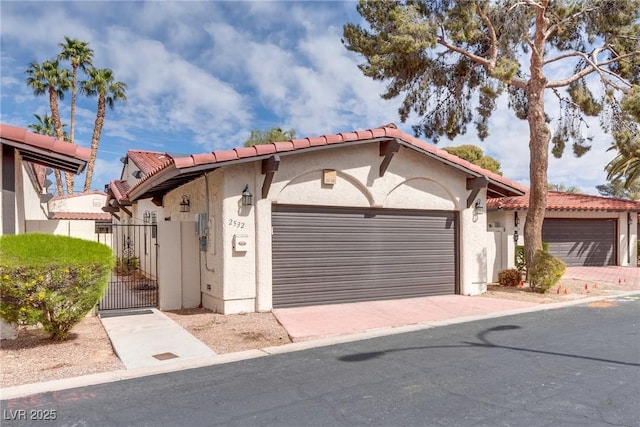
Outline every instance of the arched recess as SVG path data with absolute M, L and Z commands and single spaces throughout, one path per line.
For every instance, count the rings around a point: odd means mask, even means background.
M 294 204 L 336 206 L 371 207 L 374 205 L 373 197 L 365 185 L 356 178 L 349 174 L 342 171 L 336 171 L 336 182 L 332 185 L 326 185 L 322 183 L 323 173 L 323 169 L 319 169 L 304 172 L 289 181 L 273 200 L 280 204 Z
M 399 184 L 390 191 L 386 196 L 383 206 L 386 208 L 411 209 L 436 210 L 460 210 L 459 201 L 450 190 L 439 182 L 428 178 L 418 177 L 408 179 Z

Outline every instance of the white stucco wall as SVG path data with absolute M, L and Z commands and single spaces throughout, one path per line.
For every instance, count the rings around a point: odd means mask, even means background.
M 70 212 L 93 213 L 103 213 L 102 209 L 105 205 L 107 196 L 106 193 L 95 191 L 92 192 L 76 194 L 69 196 L 55 197 L 48 201 L 49 212 Z

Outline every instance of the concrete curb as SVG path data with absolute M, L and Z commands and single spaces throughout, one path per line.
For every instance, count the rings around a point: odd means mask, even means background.
M 39 383 L 28 384 L 0 389 L 0 399 L 5 400 L 20 398 L 30 395 L 101 384 L 184 370 L 248 360 L 271 355 L 281 354 L 346 343 L 423 330 L 438 327 L 489 319 L 586 304 L 593 302 L 632 296 L 640 296 L 640 291 L 624 291 L 612 295 L 588 297 L 564 302 L 552 303 L 479 315 L 469 316 L 402 326 L 379 328 L 351 334 L 323 337 L 316 339 L 260 349 L 222 354 L 204 358 L 180 361 L 164 365 L 106 372 Z

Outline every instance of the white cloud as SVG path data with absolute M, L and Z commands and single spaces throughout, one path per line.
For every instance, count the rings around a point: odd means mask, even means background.
M 373 127 L 395 121 L 406 133 L 420 118 L 410 117 L 406 124 L 399 123 L 397 110 L 402 98 L 386 101 L 379 98 L 386 84 L 366 78 L 357 67 L 363 58 L 347 50 L 340 41 L 343 23 L 362 21 L 355 9 L 355 2 L 258 2 L 3 2 L 0 30 L 2 37 L 2 92 L 0 96 L 2 121 L 18 125 L 30 124 L 33 111 L 42 114 L 48 110 L 47 99 L 35 98 L 24 82 L 24 71 L 30 61 L 40 61 L 54 56 L 64 35 L 88 41 L 94 50 L 96 66 L 113 68 L 117 80 L 127 83 L 127 101 L 108 111 L 102 136 L 95 182 L 105 183 L 119 176 L 118 157 L 123 156 L 128 147 L 191 153 L 242 145 L 250 129 L 277 126 L 295 129 L 301 137 Z M 519 120 L 507 108 L 506 99 L 501 99 L 490 123 L 490 137 L 479 142 L 472 124 L 466 134 L 453 141 L 442 140 L 439 146 L 476 144 L 501 162 L 504 176 L 528 184 L 529 134 L 527 123 Z M 577 160 L 568 151 L 561 160 L 550 158 L 549 181 L 594 192 L 593 186 L 607 181 L 602 168 L 614 154 L 606 151 L 610 140 L 594 121 L 592 152 Z M 77 111 L 76 142 L 89 147 L 95 116 L 96 100 L 80 98 Z M 68 123 L 69 107 L 69 96 L 61 105 L 61 111 Z M 562 76 L 562 69 L 548 71 Z M 555 100 L 547 99 L 551 109 Z

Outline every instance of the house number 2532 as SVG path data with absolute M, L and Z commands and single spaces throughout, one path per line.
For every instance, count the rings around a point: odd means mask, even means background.
M 233 227 L 241 229 L 245 227 L 245 223 L 243 222 L 231 219 L 229 219 L 229 223 L 228 224 Z

